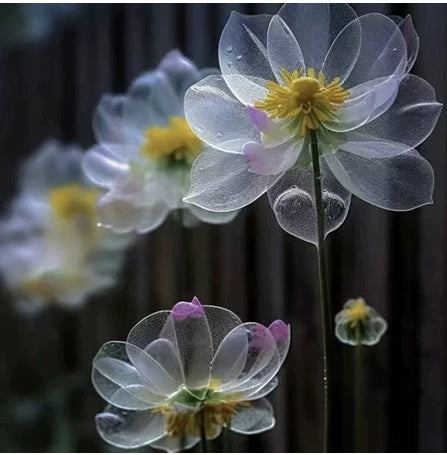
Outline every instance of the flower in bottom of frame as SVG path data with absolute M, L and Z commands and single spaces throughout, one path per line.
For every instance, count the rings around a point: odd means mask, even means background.
M 105 441 L 115 446 L 128 449 L 147 445 L 170 452 L 191 448 L 199 442 L 202 428 L 208 440 L 218 437 L 224 426 L 239 434 L 257 434 L 273 428 L 275 421 L 271 404 L 264 397 L 274 389 L 278 382 L 276 375 L 288 352 L 290 340 L 290 327 L 281 320 L 274 321 L 268 328 L 258 323 L 243 323 L 234 313 L 222 307 L 203 305 L 195 298 L 190 302 L 179 302 L 169 311 L 160 311 L 148 316 L 131 329 L 126 342 L 112 341 L 103 345 L 93 361 L 92 381 L 97 391 L 109 404 L 96 418 L 97 431 Z
M 358 298 L 349 300 L 345 304 L 343 310 L 338 313 L 335 318 L 335 333 L 337 338 L 343 343 L 353 345 L 361 344 L 371 346 L 377 344 L 387 329 L 387 323 L 372 307 L 368 306 L 363 298 Z

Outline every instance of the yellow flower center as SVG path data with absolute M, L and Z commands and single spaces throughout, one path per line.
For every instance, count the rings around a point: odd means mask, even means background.
M 363 298 L 358 298 L 360 299 L 355 300 L 351 307 L 346 310 L 346 316 L 351 328 L 355 328 L 358 324 L 365 323 L 368 318 L 370 317 L 369 310 Z
M 54 215 L 61 220 L 70 221 L 78 217 L 83 217 L 89 220 L 94 220 L 96 224 L 96 204 L 100 194 L 99 190 L 85 187 L 79 184 L 73 183 L 58 187 L 51 190 L 48 197 L 51 208 Z
M 155 126 L 147 129 L 144 134 L 145 138 L 140 150 L 142 154 L 150 158 L 156 159 L 167 158 L 171 158 L 177 161 L 184 161 L 191 162 L 202 152 L 202 143 L 199 139 L 193 132 L 186 121 L 184 117 L 170 117 L 168 121 L 167 127 L 163 127 Z
M 182 438 L 188 435 L 199 436 L 202 423 L 202 418 L 205 425 L 205 433 L 208 438 L 212 438 L 221 426 L 227 426 L 240 407 L 247 407 L 251 405 L 248 401 L 230 402 L 221 402 L 205 401 L 200 410 L 193 412 L 178 412 L 169 406 L 157 408 L 152 410 L 153 413 L 160 413 L 166 415 L 167 423 L 167 432 L 170 436 Z
M 292 72 L 282 69 L 280 73 L 284 82 L 283 86 L 273 81 L 267 81 L 266 86 L 268 93 L 265 99 L 255 102 L 254 106 L 266 112 L 272 120 L 289 118 L 298 120 L 299 136 L 304 137 L 308 131 L 318 129 L 323 122 L 333 120 L 336 116 L 336 111 L 342 106 L 351 93 L 341 86 L 340 78 L 335 78 L 328 84 L 325 75 L 321 72 L 317 73 L 313 68 L 309 68 L 306 74 L 301 71 L 296 70 Z

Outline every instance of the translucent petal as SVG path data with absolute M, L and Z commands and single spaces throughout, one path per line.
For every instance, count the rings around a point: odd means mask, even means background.
M 407 49 L 407 61 L 406 72 L 408 73 L 412 68 L 414 64 L 418 54 L 419 48 L 419 38 L 414 27 L 410 14 L 403 19 L 397 16 L 393 16 L 392 19 L 397 23 L 402 34 L 405 40 Z
M 323 62 L 322 71 L 329 82 L 339 76 L 342 84 L 346 81 L 355 65 L 360 51 L 361 41 L 361 28 L 359 19 L 354 19 L 343 28 L 335 38 L 331 45 Z
M 382 158 L 394 156 L 405 152 L 409 149 L 405 144 L 383 141 L 368 135 L 351 134 L 348 141 L 338 146 L 340 150 L 358 155 L 367 158 Z
M 335 153 L 328 153 L 324 155 L 326 160 L 335 176 L 346 189 L 367 202 L 385 209 L 400 211 L 410 210 L 426 204 L 432 203 L 432 197 L 434 181 L 432 166 L 413 149 L 395 156 L 370 159 L 340 150 Z
M 248 349 L 249 345 L 248 334 L 245 329 L 241 330 L 235 329 L 230 332 L 224 339 L 218 348 L 212 363 L 212 378 L 217 379 L 222 386 L 225 386 L 227 383 L 237 379 L 243 370 L 247 361 Z
M 394 75 L 404 75 L 407 63 L 407 55 L 406 44 L 402 34 L 395 22 L 382 14 L 374 13 L 363 15 L 358 19 L 360 24 L 362 35 L 360 51 L 355 65 L 345 84 L 345 88 L 350 88 L 367 81 L 384 77 L 388 77 Z
M 150 106 L 152 115 L 157 119 L 162 119 L 166 122 L 169 117 L 174 116 L 183 116 L 183 98 L 180 98 L 174 89 L 168 76 L 164 71 L 157 69 L 143 74 L 134 80 L 128 91 L 128 95 L 130 99 L 139 101 L 143 105 Z M 149 121 L 147 126 L 150 126 Z
M 110 187 L 114 181 L 125 177 L 129 170 L 129 166 L 125 163 L 123 159 L 115 154 L 105 147 L 101 145 L 98 145 L 91 148 L 84 156 L 82 162 L 82 168 L 84 172 L 91 181 L 97 185 L 103 187 Z
M 261 399 L 256 401 L 250 402 L 250 406 L 241 408 L 237 414 L 231 419 L 231 430 L 237 433 L 249 435 L 250 434 L 258 434 L 269 430 L 273 428 L 275 424 L 274 412 L 272 406 L 268 400 L 264 399 Z
M 288 171 L 284 175 L 268 192 L 269 200 L 278 222 L 285 231 L 294 236 L 313 244 L 317 244 L 317 234 L 314 201 L 313 170 L 311 164 L 304 161 Z M 325 235 L 335 230 L 342 224 L 346 217 L 349 209 L 351 197 L 350 193 L 340 185 L 328 168 L 324 160 L 320 159 L 320 164 L 322 176 L 323 201 L 325 212 Z
M 165 416 L 159 413 L 155 414 L 147 411 L 125 411 L 112 406 L 107 406 L 104 412 L 96 415 L 96 427 L 101 437 L 108 443 L 124 449 L 131 449 L 141 447 L 148 444 L 164 435 L 166 430 L 166 421 Z
M 394 103 L 385 113 L 373 121 L 362 126 L 357 132 L 371 135 L 384 140 L 396 142 L 408 145 L 409 149 L 415 147 L 424 141 L 432 132 L 437 122 L 442 109 L 442 105 L 436 102 L 436 97 L 435 92 L 432 86 L 424 80 L 414 75 L 409 75 L 404 79 L 400 85 L 398 93 Z
M 220 390 L 229 392 L 230 393 L 264 385 L 265 383 L 265 375 L 259 375 L 260 372 L 265 372 L 265 368 L 270 365 L 273 358 L 275 363 L 279 363 L 277 348 L 275 340 L 269 330 L 261 324 L 257 323 L 245 323 L 235 328 L 227 337 L 232 343 L 241 342 L 241 348 L 245 353 L 243 337 L 247 337 L 248 349 L 242 369 L 238 362 L 235 369 L 240 370 L 239 374 L 231 381 L 221 386 Z
M 336 113 L 336 118 L 332 121 L 325 122 L 324 125 L 328 130 L 336 132 L 344 132 L 353 130 L 366 123 L 374 111 L 376 106 L 375 103 L 375 96 L 374 89 L 357 97 L 348 99 Z
M 138 371 L 138 372 L 144 376 L 150 385 L 151 391 L 159 395 L 169 395 L 176 391 L 181 384 L 171 377 L 168 373 L 160 364 L 160 363 L 145 351 L 132 344 L 123 342 L 128 356 L 132 364 Z
M 286 23 L 294 35 L 301 49 L 306 67 L 311 67 L 319 71 L 323 67 L 323 62 L 333 41 L 344 27 L 353 20 L 356 19 L 356 14 L 352 8 L 345 4 L 302 4 L 286 3 L 280 10 L 278 14 Z
M 104 95 L 101 99 L 95 110 L 93 117 L 93 128 L 97 141 L 104 144 L 130 144 L 138 146 L 142 143 L 143 137 L 140 130 L 131 124 L 127 124 L 124 120 L 124 107 L 127 97 L 123 95 L 118 96 L 110 95 Z
M 277 386 L 279 381 L 277 377 L 274 377 L 274 378 L 261 388 L 255 391 L 249 390 L 247 394 L 243 393 L 241 397 L 242 400 L 249 400 L 247 401 L 256 400 L 262 398 L 266 396 L 272 392 Z
M 207 149 L 195 161 L 191 170 L 191 188 L 184 198 L 185 202 L 194 204 L 206 210 L 224 212 L 237 210 L 251 203 L 263 194 L 277 180 L 271 176 L 259 175 L 249 171 L 250 163 L 244 155 L 229 154 L 215 150 Z
M 177 114 L 181 115 L 183 113 L 178 113 L 178 110 L 172 109 L 170 111 L 167 109 L 162 110 L 148 100 L 142 99 L 142 97 L 132 96 L 130 95 L 124 98 L 122 115 L 124 124 L 132 128 L 133 131 L 138 131 L 138 140 L 133 138 L 132 143 L 141 145 L 144 140 L 144 133 L 147 128 L 157 125 L 160 126 L 164 126 L 167 124 L 168 114 L 174 115 Z M 178 100 L 175 98 L 173 102 L 178 104 Z
M 212 224 L 224 224 L 233 221 L 239 212 L 238 210 L 233 211 L 229 212 L 212 212 L 191 204 L 190 203 L 188 208 L 192 214 L 196 217 L 201 221 Z
M 180 452 L 183 450 L 187 450 L 193 447 L 200 442 L 200 437 L 198 436 L 187 435 L 185 439 L 181 442 L 180 438 L 173 437 L 166 435 L 150 444 L 153 448 L 161 450 L 168 452 Z
M 191 87 L 187 92 L 185 98 L 185 112 L 186 118 L 193 130 L 201 140 L 218 149 L 232 153 L 242 153 L 242 147 L 248 141 L 260 142 L 260 133 L 248 115 L 247 107 L 234 97 L 224 80 L 221 76 L 209 76 Z
M 252 105 L 254 101 L 265 98 L 265 81 L 275 79 L 268 60 L 266 45 L 268 27 L 272 16 L 266 15 L 243 15 L 233 11 L 222 33 L 219 44 L 219 64 L 224 78 L 233 93 L 242 103 Z M 249 77 L 229 78 L 228 75 L 240 75 Z
M 284 82 L 281 76 L 281 70 L 285 69 L 291 72 L 296 70 L 300 71 L 305 69 L 304 59 L 300 47 L 288 26 L 278 15 L 274 15 L 271 20 L 268 28 L 267 39 L 267 49 L 269 61 L 276 79 L 283 84 Z

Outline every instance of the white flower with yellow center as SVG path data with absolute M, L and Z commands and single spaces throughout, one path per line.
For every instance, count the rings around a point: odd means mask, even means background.
M 224 427 L 241 434 L 255 434 L 272 429 L 275 423 L 272 406 L 264 397 L 274 389 L 278 382 L 276 376 L 288 352 L 290 341 L 290 327 L 281 320 L 274 321 L 268 328 L 258 323 L 244 323 L 233 313 L 225 308 L 203 305 L 195 298 L 190 302 L 179 302 L 169 311 L 156 312 L 142 320 L 130 331 L 126 342 L 111 341 L 102 346 L 93 361 L 92 380 L 97 391 L 109 404 L 103 413 L 96 415 L 97 430 L 105 441 L 115 446 L 127 449 L 136 448 L 146 445 L 171 452 L 187 449 L 198 443 L 202 432 L 208 440 L 218 437 Z
M 412 209 L 432 202 L 433 172 L 429 163 L 414 150 L 433 130 L 441 110 L 432 87 L 422 79 L 408 74 L 416 58 L 419 41 L 410 18 L 396 19 L 373 13 L 358 17 L 347 4 L 286 4 L 274 15 L 246 16 L 233 12 L 223 31 L 219 45 L 219 58 L 222 75 L 211 75 L 189 89 L 185 98 L 185 114 L 192 129 L 209 148 L 198 157 L 192 169 L 192 186 L 184 200 L 201 208 L 225 213 L 246 206 L 266 192 L 279 223 L 288 233 L 316 244 L 316 224 L 310 137 L 316 137 L 319 147 L 326 234 L 339 227 L 347 215 L 352 194 L 381 208 L 400 211 Z
M 12 291 L 21 310 L 34 311 L 46 304 L 54 303 L 69 307 L 81 304 L 89 294 L 102 290 L 113 285 L 119 270 L 129 238 L 115 235 L 97 226 L 96 206 L 100 192 L 89 183 L 82 174 L 81 163 L 83 151 L 73 146 L 64 147 L 55 141 L 48 141 L 42 145 L 22 167 L 20 174 L 20 193 L 12 205 L 10 216 L 0 224 L 0 271 L 6 284 Z
M 156 70 L 142 74 L 134 81 L 125 95 L 107 95 L 103 97 L 96 110 L 93 121 L 94 130 L 98 144 L 88 151 L 83 162 L 84 170 L 92 182 L 108 191 L 98 202 L 98 212 L 100 223 L 118 233 L 134 231 L 142 233 L 154 230 L 163 222 L 171 211 L 178 210 L 185 226 L 196 224 L 199 220 L 210 223 L 224 223 L 232 220 L 237 212 L 216 213 L 186 204 L 182 200 L 190 185 L 190 173 L 192 162 L 203 152 L 203 143 L 190 128 L 184 117 L 183 103 L 186 90 L 208 74 L 210 70 L 199 70 L 177 50 L 166 55 Z
M 335 336 L 343 343 L 353 345 L 364 345 L 371 346 L 377 344 L 387 330 L 387 323 L 372 307 L 368 306 L 363 298 L 359 298 L 349 300 L 345 303 L 343 310 L 338 313 L 335 318 Z

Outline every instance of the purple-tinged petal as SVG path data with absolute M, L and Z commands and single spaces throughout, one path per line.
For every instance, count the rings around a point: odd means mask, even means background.
M 180 302 L 175 305 L 172 310 L 172 314 L 175 320 L 180 320 L 184 319 L 188 317 L 194 318 L 198 318 L 204 316 L 204 311 L 202 305 L 197 300 L 198 304 L 187 302 Z
M 252 106 L 248 106 L 247 111 L 250 118 L 258 130 L 265 134 L 271 133 L 275 126 L 266 113 Z
M 268 328 L 272 334 L 275 340 L 275 341 L 280 342 L 286 340 L 290 337 L 290 325 L 285 323 L 284 321 L 278 319 L 271 323 Z

